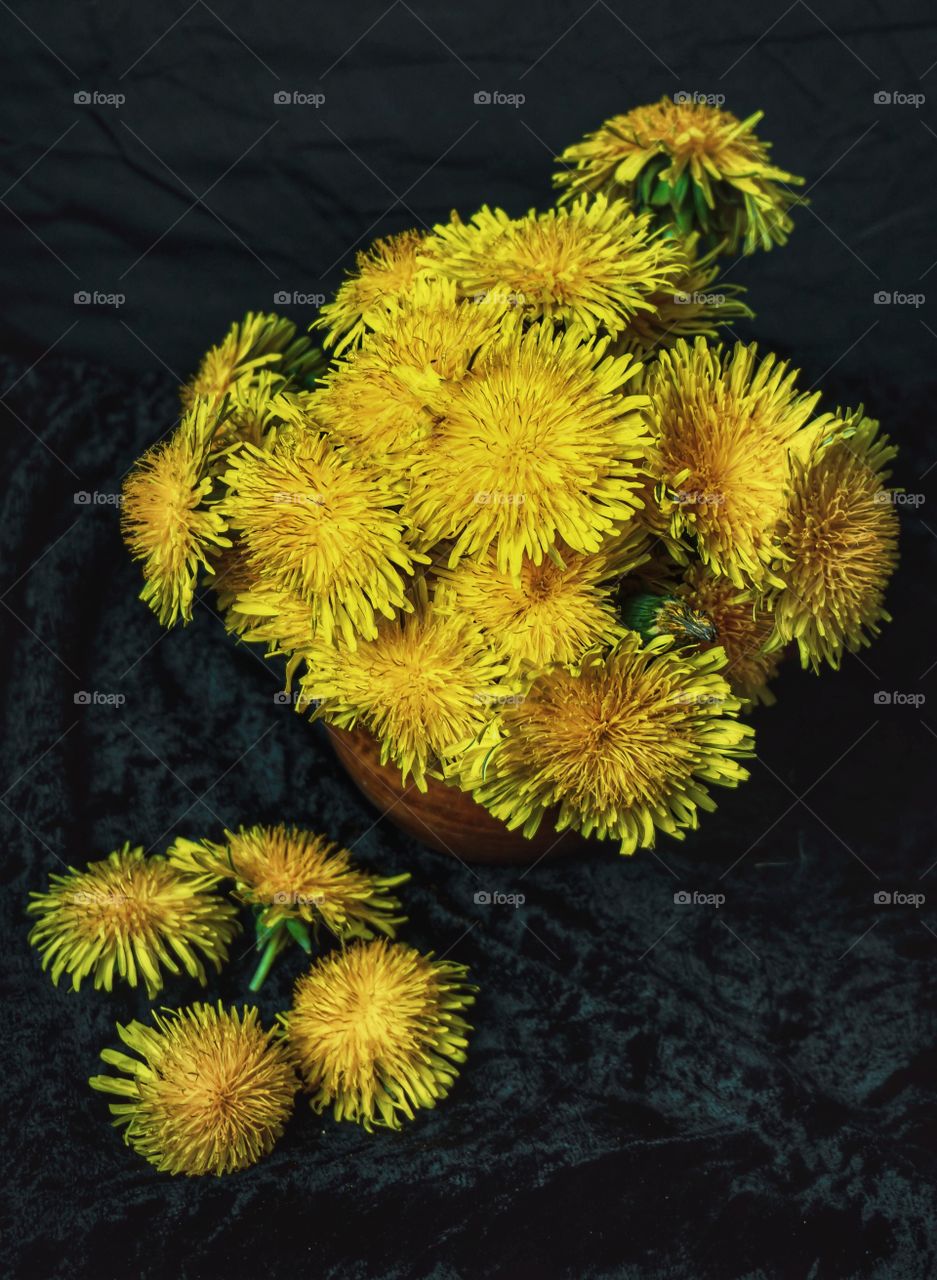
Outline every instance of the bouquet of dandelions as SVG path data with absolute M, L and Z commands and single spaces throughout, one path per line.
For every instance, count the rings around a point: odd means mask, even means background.
M 774 701 L 768 686 L 788 648 L 815 671 L 868 643 L 886 617 L 882 597 L 897 556 L 897 519 L 886 483 L 895 450 L 860 408 L 818 412 L 819 395 L 798 389 L 796 371 L 752 345 L 715 343 L 718 328 L 752 316 L 736 285 L 718 284 L 719 259 L 786 242 L 798 179 L 773 165 L 755 124 L 708 105 L 665 100 L 614 118 L 563 154 L 558 205 L 514 219 L 498 208 L 375 242 L 317 319 L 327 356 L 280 317 L 250 314 L 209 352 L 183 393 L 184 413 L 176 432 L 142 458 L 124 486 L 123 532 L 146 577 L 142 595 L 166 626 L 190 618 L 199 577 L 212 581 L 229 631 L 286 659 L 296 707 L 341 728 L 363 727 L 380 741 L 382 757 L 423 790 L 431 776 L 468 791 L 497 818 L 531 836 L 542 821 L 617 841 L 623 853 L 653 845 L 657 829 L 680 838 L 713 803 L 709 788 L 744 781 L 754 733 L 741 718 L 756 703 Z

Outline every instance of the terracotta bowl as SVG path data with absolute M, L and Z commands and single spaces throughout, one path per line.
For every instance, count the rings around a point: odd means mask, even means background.
M 397 767 L 380 764 L 380 748 L 377 739 L 362 729 L 345 730 L 326 725 L 336 755 L 362 794 L 398 827 L 435 850 L 452 855 L 465 862 L 530 864 L 549 856 L 586 852 L 593 844 L 574 832 L 557 833 L 546 817 L 533 838 L 527 839 L 518 831 L 511 831 L 476 802 L 468 793 L 427 778 L 428 791 L 421 793 L 411 781 L 404 785 Z

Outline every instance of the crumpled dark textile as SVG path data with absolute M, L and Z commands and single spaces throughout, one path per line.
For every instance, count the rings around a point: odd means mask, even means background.
M 795 356 L 811 384 L 833 366 L 877 380 L 932 357 L 933 343 L 914 305 L 875 306 L 875 292 L 924 293 L 934 256 L 932 202 L 937 123 L 932 104 L 876 103 L 875 94 L 925 95 L 935 73 L 920 78 L 937 55 L 937 19 L 921 0 L 896 0 L 884 15 L 874 0 L 799 2 L 623 5 L 571 0 L 476 0 L 467 6 L 367 0 L 348 6 L 242 0 L 236 5 L 185 0 L 147 12 L 132 4 L 32 0 L 25 28 L 0 7 L 8 69 L 0 177 L 0 222 L 11 250 L 1 258 L 4 350 L 34 358 L 58 340 L 69 354 L 144 371 L 160 364 L 182 377 L 200 352 L 247 310 L 279 310 L 305 327 L 375 236 L 446 221 L 454 208 L 466 219 L 485 202 L 516 215 L 552 204 L 558 154 L 612 115 L 677 92 L 719 99 L 740 118 L 764 111 L 758 130 L 781 169 L 805 177 L 811 206 L 795 212 L 791 247 L 727 264 L 729 281 L 748 285 L 758 324 L 735 325 L 737 336 Z
M 874 297 L 927 293 L 933 250 L 934 109 L 874 97 L 928 91 L 935 17 L 920 4 L 675 5 L 533 3 L 438 6 L 369 0 L 354 6 L 175 4 L 169 9 L 38 1 L 0 10 L 6 64 L 0 331 L 4 466 L 0 622 L 4 626 L 2 983 L 4 1274 L 46 1280 L 312 1274 L 333 1280 L 800 1280 L 931 1280 L 937 1272 L 935 1213 L 936 712 L 908 700 L 936 696 L 933 317 L 927 306 Z M 807 177 L 811 190 L 788 247 L 730 267 L 759 315 L 734 335 L 788 355 L 827 391 L 824 407 L 864 400 L 902 446 L 895 482 L 926 501 L 901 506 L 903 565 L 888 596 L 894 620 L 874 646 L 818 680 L 788 664 L 778 683 L 779 705 L 756 713 L 759 758 L 741 790 L 721 793 L 698 833 L 624 860 L 611 849 L 530 870 L 469 868 L 411 842 L 369 808 L 336 764 L 322 733 L 275 700 L 283 672 L 225 634 L 207 594 L 190 626 L 165 634 L 137 596 L 141 578 L 119 539 L 116 494 L 132 461 L 175 421 L 176 384 L 243 311 L 278 308 L 305 326 L 370 237 L 499 202 L 515 214 L 550 203 L 553 155 L 610 114 L 679 90 L 721 94 L 740 117 L 762 107 L 777 163 Z M 106 1099 L 86 1086 L 119 1022 L 148 1013 L 142 995 L 54 989 L 26 942 L 28 890 L 129 840 L 160 851 L 175 833 L 219 835 L 224 824 L 304 823 L 350 845 L 366 867 L 408 872 L 406 940 L 468 964 L 480 988 L 469 1060 L 448 1100 L 397 1134 L 368 1134 L 299 1105 L 283 1139 L 259 1166 L 226 1179 L 170 1179 L 140 1160 L 109 1125 Z M 303 958 L 285 955 L 258 1000 L 265 1021 L 286 1006 Z M 206 994 L 243 1002 L 255 958 L 243 949 Z M 158 1003 L 175 1007 L 206 995 L 189 981 L 170 981 Z M 476 92 L 524 93 L 522 107 L 475 103 Z M 323 104 L 274 104 L 274 92 L 325 93 Z M 476 893 L 524 894 L 519 908 L 480 905 Z M 74 102 L 75 92 L 124 93 L 124 105 Z M 724 895 L 719 907 L 674 901 L 692 893 Z M 876 892 L 926 897 L 876 905 Z
M 7 673 L 3 688 L 6 857 L 3 902 L 7 1025 L 3 1048 L 8 1273 L 18 1276 L 210 1276 L 303 1266 L 326 1277 L 625 1277 L 926 1276 L 933 1273 L 935 1012 L 934 738 L 926 707 L 876 704 L 876 691 L 927 690 L 915 679 L 937 655 L 917 620 L 928 615 L 935 545 L 916 515 L 906 522 L 905 563 L 890 594 L 895 621 L 872 651 L 818 680 L 791 667 L 780 678 L 778 706 L 756 713 L 760 758 L 742 789 L 718 794 L 719 807 L 689 839 L 623 860 L 610 846 L 576 862 L 544 862 L 532 870 L 469 868 L 411 842 L 369 808 L 339 768 L 322 733 L 275 699 L 283 673 L 226 635 L 206 594 L 191 625 L 165 634 L 137 596 L 141 579 L 120 541 L 114 496 L 124 471 L 174 416 L 175 385 L 162 373 L 136 379 L 51 357 L 36 371 L 1 365 L 12 413 L 3 519 Z M 398 1134 L 373 1134 L 313 1115 L 304 1100 L 273 1154 L 251 1170 L 223 1179 L 172 1179 L 145 1165 L 109 1126 L 106 1100 L 86 1087 L 118 1022 L 147 1013 L 142 995 L 54 989 L 26 942 L 25 895 L 65 862 L 80 865 L 128 840 L 163 850 L 174 833 L 219 835 L 223 825 L 284 820 L 328 832 L 373 869 L 409 872 L 406 939 L 469 964 L 480 989 L 469 1061 L 449 1099 Z M 303 957 L 284 955 L 259 999 L 266 1020 L 286 1005 Z M 208 995 L 241 1002 L 254 961 L 245 944 Z M 172 980 L 157 1003 L 174 1006 L 203 996 L 196 983 Z M 476 892 L 524 894 L 522 907 L 477 905 Z M 874 893 L 927 894 L 925 905 L 875 905 Z M 675 893 L 724 894 L 722 905 L 680 905 Z

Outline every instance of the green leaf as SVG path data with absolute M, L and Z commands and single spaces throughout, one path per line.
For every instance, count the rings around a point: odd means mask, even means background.
M 667 157 L 656 157 L 643 168 L 636 182 L 636 189 L 640 204 L 646 205 L 650 204 L 651 191 L 662 169 L 667 166 Z
M 700 226 L 705 229 L 708 228 L 711 215 L 711 211 L 706 203 L 702 188 L 698 184 L 694 183 L 692 188 L 693 192 L 693 199 L 697 218 Z
M 661 208 L 665 207 L 671 203 L 671 195 L 672 189 L 669 183 L 661 179 L 659 179 L 651 197 L 651 205 L 656 208 Z
M 689 235 L 693 228 L 694 219 L 692 210 L 688 206 L 684 206 L 674 211 L 676 224 L 681 235 L 685 236 Z

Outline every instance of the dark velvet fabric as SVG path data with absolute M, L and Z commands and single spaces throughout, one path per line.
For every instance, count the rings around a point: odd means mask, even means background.
M 0 18 L 8 62 L 4 197 L 2 416 L 3 825 L 3 1272 L 14 1277 L 319 1276 L 340 1280 L 497 1278 L 547 1280 L 928 1280 L 936 1274 L 937 899 L 934 832 L 937 713 L 907 698 L 936 697 L 935 565 L 934 310 L 873 304 L 874 290 L 925 291 L 933 249 L 934 111 L 873 106 L 874 90 L 921 92 L 937 48 L 933 18 L 923 6 L 837 3 L 824 6 L 494 4 L 462 6 L 181 5 L 159 9 L 40 2 Z M 888 598 L 895 619 L 874 647 L 818 680 L 790 665 L 778 680 L 778 705 L 755 714 L 759 753 L 751 778 L 687 839 L 624 860 L 609 849 L 530 870 L 469 868 L 407 840 L 361 800 L 318 731 L 275 700 L 281 672 L 230 640 L 204 597 L 190 626 L 165 634 L 137 596 L 141 580 L 120 542 L 115 496 L 133 459 L 173 423 L 179 377 L 241 311 L 271 307 L 273 290 L 334 289 L 354 240 L 499 200 L 515 211 L 548 200 L 549 154 L 610 113 L 680 88 L 724 93 L 739 115 L 764 105 L 778 160 L 818 182 L 789 247 L 739 266 L 760 318 L 739 331 L 793 356 L 833 403 L 865 400 L 903 448 L 895 480 L 927 501 L 902 507 L 902 566 Z M 354 847 L 364 866 L 410 873 L 406 940 L 468 964 L 480 988 L 468 1063 L 447 1102 L 398 1133 L 370 1135 L 299 1105 L 282 1141 L 258 1167 L 224 1179 L 169 1179 L 138 1159 L 109 1125 L 106 1099 L 86 1086 L 118 1022 L 147 1014 L 144 996 L 54 989 L 26 942 L 25 898 L 53 873 L 131 841 L 162 850 L 174 833 L 218 835 L 224 825 L 278 821 L 306 824 Z M 199 206 L 119 279 L 154 241 L 273 122 L 273 90 L 325 90 L 327 108 L 315 118 L 294 107 L 207 200 L 274 274 Z M 302 956 L 284 956 L 258 1002 L 266 1020 L 286 1005 Z M 244 943 L 208 994 L 242 1002 L 254 960 Z M 71 105 L 77 88 L 127 93 L 121 112 Z M 525 109 L 473 108 L 474 91 L 525 92 Z M 125 307 L 72 305 L 72 291 L 124 289 Z M 158 1002 L 174 1007 L 202 996 L 196 984 L 173 980 Z M 478 891 L 525 895 L 520 908 L 478 905 Z M 723 894 L 721 906 L 681 905 L 674 893 Z M 875 904 L 877 892 L 926 896 L 922 904 Z M 305 324 L 309 305 L 284 308 Z
M 917 678 L 934 659 L 933 639 L 920 624 L 930 605 L 934 541 L 916 518 L 905 531 L 905 563 L 891 595 L 896 621 L 869 655 L 818 681 L 791 668 L 780 679 L 778 706 L 756 714 L 761 761 L 691 839 L 625 860 L 610 851 L 529 871 L 470 869 L 408 841 L 357 797 L 319 732 L 273 698 L 280 682 L 252 651 L 229 640 L 205 598 L 191 626 L 166 634 L 136 597 L 139 580 L 120 543 L 114 506 L 73 504 L 76 481 L 24 431 L 13 450 L 3 523 L 7 554 L 4 800 L 8 831 L 3 916 L 7 1029 L 2 1041 L 7 1139 L 3 1157 L 16 1276 L 177 1275 L 193 1278 L 307 1264 L 316 1275 L 363 1276 L 931 1276 L 934 1264 L 935 915 L 933 909 L 934 722 L 925 708 L 874 704 L 877 689 L 927 691 Z M 25 896 L 52 872 L 132 840 L 162 850 L 173 833 L 218 834 L 223 824 L 284 820 L 308 825 L 352 845 L 364 865 L 414 873 L 405 891 L 410 942 L 469 963 L 480 988 L 470 1060 L 448 1102 L 398 1134 L 373 1136 L 313 1115 L 304 1102 L 274 1153 L 253 1170 L 220 1181 L 171 1179 L 144 1165 L 108 1126 L 106 1101 L 85 1086 L 118 1021 L 146 1013 L 143 996 L 54 990 L 26 943 Z M 75 470 L 89 493 L 114 494 L 123 471 L 173 411 L 174 387 L 162 373 L 133 380 L 53 358 L 18 384 L 9 402 Z M 261 995 L 265 1017 L 285 1006 L 302 957 L 286 955 Z M 210 994 L 242 1001 L 254 958 L 239 953 Z M 928 895 L 923 907 L 874 905 L 880 889 Z M 524 893 L 522 908 L 476 906 L 475 892 Z M 175 1006 L 200 996 L 195 983 L 171 981 L 161 1001 Z M 722 907 L 677 905 L 674 892 L 724 893 Z M 77 691 L 123 696 L 124 704 L 74 704 Z M 5 363 L 4 386 L 22 371 Z

